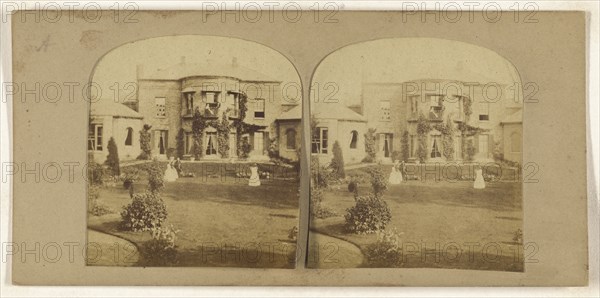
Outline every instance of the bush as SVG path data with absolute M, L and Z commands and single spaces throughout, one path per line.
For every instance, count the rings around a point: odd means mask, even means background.
M 363 160 L 363 162 L 370 162 L 368 163 L 375 161 L 376 157 L 377 148 L 376 145 L 376 130 L 372 128 L 369 128 L 366 134 L 364 135 L 365 139 L 365 151 L 367 155 Z
M 126 189 L 130 188 L 130 187 L 133 183 L 139 179 L 140 174 L 138 169 L 134 167 L 128 167 L 123 170 L 123 172 L 120 177 L 123 182 L 123 187 Z
M 120 174 L 120 167 L 119 162 L 118 149 L 115 141 L 113 137 L 112 136 L 109 140 L 107 147 L 108 151 L 107 159 L 106 159 L 105 163 L 112 172 L 113 177 L 114 176 L 119 176 Z
M 378 268 L 385 267 L 396 267 L 402 263 L 402 251 L 400 239 L 400 234 L 397 233 L 396 229 L 392 229 L 392 231 L 384 231 L 378 232 L 378 241 L 368 246 L 365 253 L 369 267 L 374 267 Z
M 124 210 L 121 213 L 122 222 L 120 227 L 124 230 L 133 231 L 147 231 L 156 228 L 161 227 L 167 216 L 167 212 L 165 203 L 156 193 L 146 192 L 147 193 L 133 194 L 132 201 L 129 205 L 123 207 Z
M 322 201 L 323 197 L 322 190 L 318 188 L 311 185 L 310 194 L 310 213 L 313 218 L 319 218 L 321 219 L 331 217 L 337 215 L 333 211 L 329 209 L 322 206 Z
M 87 177 L 89 186 L 90 185 L 102 185 L 105 177 L 106 175 L 106 170 L 104 166 L 100 164 L 98 164 L 92 161 L 88 165 L 88 177 Z
M 408 131 L 405 130 L 402 135 L 401 138 L 401 151 L 400 160 L 407 162 L 409 158 L 410 154 L 409 139 L 409 135 Z
M 177 252 L 175 243 L 176 239 L 176 234 L 179 232 L 171 225 L 167 227 L 156 227 L 151 229 L 152 233 L 152 240 L 145 243 L 142 252 L 143 262 L 149 265 L 160 266 L 169 266 L 177 264 Z
M 465 154 L 464 158 L 468 161 L 473 161 L 475 156 L 476 150 L 473 144 L 473 141 L 471 140 L 467 140 L 465 145 L 464 154 Z
M 184 128 L 181 128 L 178 133 L 176 139 L 176 154 L 178 158 L 183 158 L 183 157 L 185 153 L 185 133 L 183 129 Z
M 311 160 L 311 174 L 312 182 L 316 187 L 321 188 L 325 188 L 329 186 L 335 179 L 334 175 L 332 173 L 328 167 L 322 166 L 320 164 L 318 157 L 312 155 Z
M 342 150 L 340 146 L 338 141 L 337 140 L 334 142 L 333 149 L 332 148 L 333 155 L 332 160 L 329 166 L 333 171 L 333 175 L 338 179 L 345 178 L 345 172 L 343 155 Z
M 241 159 L 245 159 L 249 157 L 249 154 L 251 150 L 251 146 L 247 137 L 242 137 L 242 138 L 238 147 L 238 155 Z
M 152 163 L 145 165 L 144 169 L 148 172 L 148 190 L 153 193 L 160 192 L 164 186 L 164 172 L 165 170 L 159 161 L 153 161 Z
M 107 207 L 98 203 L 99 193 L 98 187 L 96 186 L 90 186 L 88 189 L 88 213 L 95 216 L 101 216 L 107 214 L 113 213 L 114 211 Z
M 370 174 L 371 179 L 370 179 L 373 190 L 374 195 L 379 197 L 383 195 L 383 193 L 387 190 L 388 186 L 388 180 L 385 176 L 381 167 L 376 167 L 368 170 L 369 176 Z
M 147 124 L 145 124 L 143 128 L 140 132 L 140 146 L 141 152 L 137 159 L 141 159 L 148 160 L 151 158 L 151 134 L 150 132 L 151 126 Z
M 378 196 L 371 194 L 363 196 L 356 196 L 355 199 L 356 205 L 347 209 L 347 213 L 345 216 L 345 227 L 348 232 L 361 234 L 366 233 L 373 233 L 379 230 L 383 230 L 390 221 L 391 219 L 391 212 L 385 201 Z

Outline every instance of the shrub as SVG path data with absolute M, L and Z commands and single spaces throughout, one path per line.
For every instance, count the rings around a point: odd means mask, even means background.
M 375 161 L 376 157 L 377 148 L 376 147 L 376 129 L 371 128 L 370 127 L 365 135 L 364 134 L 365 140 L 365 151 L 367 155 L 363 160 L 363 162 L 371 162 Z
M 145 165 L 144 169 L 145 169 L 148 174 L 148 190 L 153 193 L 161 191 L 164 186 L 164 169 L 160 162 L 154 160 L 152 163 Z
M 147 124 L 145 124 L 143 128 L 140 132 L 140 146 L 141 152 L 137 159 L 141 159 L 148 160 L 151 158 L 151 134 L 150 132 L 151 126 Z
M 348 191 L 352 193 L 357 193 L 358 189 L 358 185 L 357 181 L 353 180 L 349 182 L 348 187 Z
M 88 213 L 95 216 L 101 216 L 107 214 L 108 214 L 115 212 L 106 206 L 98 203 L 99 193 L 98 187 L 96 186 L 90 186 L 88 189 Z
M 405 130 L 402 135 L 401 138 L 401 149 L 400 160 L 407 162 L 409 158 L 410 154 L 409 139 L 409 135 L 408 131 Z
M 267 149 L 269 158 L 273 159 L 277 159 L 279 158 L 278 141 L 277 137 L 275 137 L 270 139 L 268 150 Z
M 107 147 L 108 151 L 107 159 L 106 159 L 105 163 L 112 172 L 113 177 L 114 176 L 119 176 L 120 174 L 120 167 L 119 162 L 118 149 L 115 141 L 113 137 L 112 136 L 109 140 Z
M 385 191 L 387 190 L 388 186 L 388 180 L 385 176 L 381 167 L 376 167 L 368 170 L 371 179 L 370 179 L 373 190 L 374 195 L 377 196 L 382 196 Z
M 183 129 L 182 127 L 177 134 L 176 143 L 176 153 L 177 157 L 182 158 L 184 158 L 183 157 L 185 153 L 185 133 Z
M 123 170 L 123 172 L 120 177 L 123 182 L 123 187 L 126 189 L 130 188 L 130 187 L 133 183 L 139 179 L 140 174 L 138 169 L 134 167 L 128 167 Z
M 319 188 L 323 187 L 327 187 L 333 182 L 334 178 L 329 168 L 324 166 L 321 166 L 319 160 L 317 156 L 311 156 L 311 174 L 312 182 L 315 186 Z
M 342 150 L 340 146 L 338 141 L 336 140 L 334 143 L 332 151 L 333 155 L 331 163 L 329 167 L 333 170 L 333 174 L 339 179 L 341 178 L 345 178 L 345 172 L 343 155 Z
M 122 222 L 120 227 L 124 230 L 133 231 L 147 231 L 157 227 L 161 227 L 167 216 L 166 206 L 164 202 L 157 193 L 145 192 L 146 193 L 134 194 L 132 198 L 132 202 L 128 205 L 123 207 L 124 210 L 121 213 Z
M 375 267 L 379 268 L 384 267 L 396 267 L 402 263 L 402 251 L 400 239 L 400 234 L 397 233 L 396 229 L 392 229 L 392 231 L 382 231 L 378 232 L 378 238 L 377 242 L 372 244 L 367 247 L 365 255 L 366 255 L 367 261 L 370 267 Z
M 168 159 L 170 159 L 172 157 L 177 157 L 176 154 L 176 149 L 174 148 L 168 148 L 166 154 Z
M 333 211 L 328 208 L 323 207 L 322 204 L 323 195 L 322 190 L 315 186 L 311 185 L 310 194 L 310 213 L 313 218 L 319 218 L 321 219 L 331 217 L 337 215 Z
M 247 137 L 243 137 L 241 140 L 241 141 L 238 148 L 238 155 L 241 159 L 245 159 L 249 157 L 249 154 L 251 150 L 251 146 Z
M 472 161 L 474 160 L 475 152 L 476 154 L 475 148 L 473 144 L 473 140 L 470 140 L 470 139 L 466 141 L 464 152 L 464 158 L 468 161 Z
M 106 170 L 104 166 L 100 164 L 96 163 L 92 161 L 88 165 L 88 177 L 87 177 L 89 186 L 90 185 L 102 185 L 105 177 L 106 175 Z
M 175 243 L 176 239 L 176 235 L 179 231 L 174 228 L 172 224 L 167 227 L 155 227 L 151 229 L 152 235 L 152 239 L 144 244 L 144 248 L 142 251 L 142 256 L 145 263 L 149 265 L 160 266 L 169 266 L 177 264 L 177 252 Z
M 345 216 L 345 227 L 348 232 L 361 234 L 366 233 L 371 233 L 385 229 L 385 226 L 391 221 L 391 212 L 385 201 L 378 196 L 371 194 L 363 196 L 356 196 L 355 199 L 356 205 L 347 209 L 347 213 Z

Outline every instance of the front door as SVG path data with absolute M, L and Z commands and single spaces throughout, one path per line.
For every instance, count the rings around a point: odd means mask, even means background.
M 489 135 L 485 134 L 481 134 L 478 138 L 479 145 L 478 147 L 479 157 L 483 159 L 489 158 L 488 157 Z
M 168 131 L 166 130 L 157 130 L 156 129 L 154 138 L 155 150 L 154 149 L 156 156 L 160 159 L 166 159 L 166 155 L 168 147 Z
M 262 132 L 254 132 L 254 148 L 253 152 L 255 156 L 258 156 L 263 155 L 264 149 L 264 133 Z
M 389 158 L 391 157 L 392 149 L 392 141 L 393 135 L 389 133 L 383 133 L 379 135 L 380 145 L 380 150 L 381 156 L 385 158 Z

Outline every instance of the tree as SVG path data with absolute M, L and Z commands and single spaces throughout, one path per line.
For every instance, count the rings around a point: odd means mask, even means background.
M 147 160 L 151 159 L 151 134 L 150 132 L 151 126 L 147 124 L 145 124 L 143 128 L 140 132 L 140 147 L 141 151 L 142 151 L 138 157 L 138 159 Z
M 343 155 L 342 150 L 340 146 L 338 141 L 337 140 L 334 142 L 333 149 L 333 157 L 330 166 L 337 177 L 338 178 L 345 178 L 345 172 Z
M 111 170 L 113 175 L 115 176 L 119 176 L 120 174 L 120 169 L 118 153 L 118 149 L 115 141 L 113 137 L 112 136 L 109 140 L 107 148 L 108 150 L 108 154 L 105 163 Z
M 365 135 L 365 151 L 367 154 L 363 161 L 368 162 L 374 162 L 376 158 L 376 154 L 377 150 L 376 145 L 376 129 L 370 127 Z
M 406 162 L 407 162 L 410 156 L 409 139 L 409 135 L 408 131 L 405 130 L 402 135 L 401 138 L 401 159 Z
M 193 150 L 193 155 L 195 159 L 199 159 L 203 156 L 202 139 L 202 135 L 205 127 L 205 123 L 200 111 L 197 107 L 193 117 L 192 123 L 193 145 L 192 152 Z
M 183 128 L 179 130 L 177 137 L 177 145 L 176 150 L 177 157 L 182 158 L 185 152 L 185 143 L 184 139 L 185 135 Z

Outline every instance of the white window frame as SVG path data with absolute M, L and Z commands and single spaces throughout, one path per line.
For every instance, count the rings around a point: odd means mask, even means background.
M 103 144 L 102 144 L 104 136 L 103 133 L 103 125 L 101 124 L 90 124 L 93 128 L 93 135 L 88 134 L 88 143 L 89 145 L 91 140 L 92 150 L 93 151 L 103 151 Z M 98 132 L 101 131 L 101 133 Z

